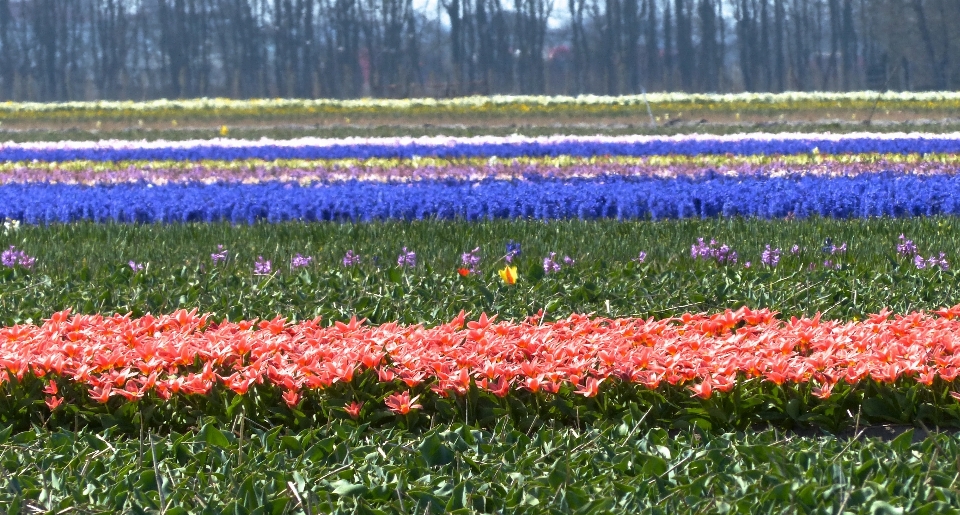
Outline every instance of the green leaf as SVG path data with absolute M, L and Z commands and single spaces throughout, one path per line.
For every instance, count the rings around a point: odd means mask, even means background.
M 333 493 L 340 496 L 351 497 L 361 495 L 367 491 L 367 487 L 361 484 L 355 484 L 342 479 L 331 483 L 333 487 Z
M 215 447 L 226 448 L 230 446 L 230 442 L 221 430 L 216 427 L 213 423 L 208 423 L 202 427 L 200 433 L 203 441 L 207 444 Z

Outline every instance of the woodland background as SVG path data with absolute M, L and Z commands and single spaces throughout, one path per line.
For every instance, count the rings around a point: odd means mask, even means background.
M 411 0 L 0 0 L 0 100 L 47 101 L 205 97 L 445 97 L 475 94 L 621 94 L 648 91 L 719 92 L 809 90 L 952 90 L 960 84 L 960 0 L 442 0 L 434 7 L 419 7 Z

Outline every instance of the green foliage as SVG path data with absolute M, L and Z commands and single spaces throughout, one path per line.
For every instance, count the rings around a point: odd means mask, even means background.
M 342 423 L 292 433 L 280 427 L 261 428 L 253 421 L 240 418 L 224 431 L 208 425 L 198 430 L 159 436 L 146 432 L 131 439 L 109 431 L 0 431 L 0 504 L 9 513 L 77 511 L 87 513 L 441 513 L 799 513 L 960 513 L 956 481 L 960 459 L 960 437 L 936 433 L 920 440 L 911 429 L 893 440 L 845 439 L 827 435 L 808 437 L 765 431 L 712 435 L 692 431 L 638 430 L 638 419 L 629 415 L 621 421 L 576 427 L 540 427 L 521 432 L 506 419 L 489 431 L 461 424 L 437 425 L 423 432 L 379 430 Z
M 955 218 L 775 221 L 732 219 L 655 222 L 581 221 L 396 222 L 364 224 L 296 223 L 231 226 L 226 224 L 150 225 L 98 225 L 90 223 L 26 228 L 0 238 L 0 246 L 16 245 L 38 259 L 34 271 L 0 268 L 0 323 L 37 322 L 66 307 L 82 313 L 158 313 L 191 307 L 232 319 L 271 318 L 278 314 L 294 321 L 322 316 L 327 320 L 346 320 L 355 314 L 374 322 L 436 323 L 450 319 L 460 311 L 498 313 L 501 319 L 521 319 L 543 309 L 550 319 L 577 312 L 609 316 L 665 317 L 689 311 L 716 311 L 741 306 L 768 307 L 789 316 L 824 312 L 824 318 L 861 318 L 886 306 L 897 312 L 939 308 L 960 302 L 958 271 L 917 270 L 908 258 L 896 256 L 897 236 L 902 233 L 915 241 L 925 256 L 943 251 L 956 264 L 960 239 Z M 741 264 L 728 267 L 691 259 L 688 251 L 698 237 L 713 238 L 738 250 Z M 505 286 L 498 276 L 508 239 L 522 243 L 517 285 Z M 459 277 L 460 254 L 479 246 L 483 257 L 480 275 Z M 577 262 L 555 274 L 543 275 L 542 260 L 552 251 L 575 258 Z M 783 259 L 774 270 L 760 265 L 760 254 L 766 243 L 783 249 Z M 402 246 L 418 253 L 418 267 L 400 270 L 395 262 Z M 828 236 L 837 244 L 845 241 L 850 249 L 845 255 L 827 256 L 820 249 Z M 253 261 L 261 255 L 273 262 L 274 275 L 253 276 Z M 316 257 L 312 266 L 291 272 L 288 262 L 296 252 Z M 345 269 L 340 261 L 350 248 L 363 257 L 361 265 Z M 226 264 L 213 265 L 210 255 L 222 243 L 230 253 Z M 130 260 L 148 264 L 146 271 L 135 273 L 125 264 Z M 641 250 L 648 254 L 644 265 L 631 262 Z M 839 270 L 822 266 L 826 258 L 842 265 Z M 803 250 L 795 256 L 788 251 L 795 244 Z

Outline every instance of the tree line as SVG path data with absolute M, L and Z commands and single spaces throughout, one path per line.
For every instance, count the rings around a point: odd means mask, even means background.
M 716 92 L 812 90 L 950 90 L 960 83 L 960 0 L 438 0 L 435 8 L 416 8 L 412 0 L 0 0 L 0 99 L 46 101 L 207 97 L 326 97 L 333 98 L 435 96 L 482 94 L 619 94 L 652 91 Z

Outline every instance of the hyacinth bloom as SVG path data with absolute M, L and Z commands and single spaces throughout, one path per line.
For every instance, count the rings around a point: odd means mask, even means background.
M 517 270 L 517 266 L 506 266 L 498 272 L 503 282 L 509 285 L 513 285 L 516 284 L 518 277 Z
M 552 251 L 548 256 L 544 258 L 543 263 L 544 274 L 549 274 L 559 272 L 561 269 L 561 265 L 555 261 L 556 253 Z
M 633 261 L 639 264 L 643 264 L 646 260 L 647 256 L 646 252 L 642 251 L 640 251 L 637 257 L 633 259 Z
M 28 255 L 25 251 L 16 249 L 16 246 L 11 246 L 0 254 L 0 263 L 5 267 L 12 268 L 18 266 L 29 269 L 33 267 L 35 263 L 35 258 Z
M 350 267 L 356 265 L 360 263 L 360 255 L 355 254 L 353 250 L 348 250 L 342 259 L 342 263 L 344 267 Z
M 901 233 L 899 236 L 899 242 L 897 246 L 897 251 L 898 255 L 903 256 L 910 257 L 916 255 L 919 251 L 917 247 L 912 240 L 906 239 L 904 234 Z
M 504 257 L 507 263 L 512 263 L 513 259 L 521 256 L 521 245 L 513 240 L 509 240 L 506 244 L 506 253 Z
M 308 266 L 313 260 L 313 257 L 309 256 L 304 256 L 298 253 L 291 259 L 290 268 L 294 270 L 300 268 Z
M 767 266 L 772 267 L 776 267 L 780 260 L 781 252 L 781 248 L 771 249 L 771 245 L 767 244 L 765 248 L 761 255 L 761 263 Z
M 128 266 L 134 271 L 132 272 L 137 272 L 141 271 L 145 269 L 145 265 L 136 262 L 132 260 L 128 261 Z
M 225 262 L 227 258 L 228 252 L 222 244 L 217 246 L 217 252 L 211 254 L 211 259 L 214 264 L 219 264 L 217 263 Z
M 941 252 L 940 251 L 939 256 L 931 256 L 925 260 L 919 253 L 914 258 L 914 264 L 917 269 L 939 268 L 941 270 L 949 270 L 949 263 L 945 256 L 945 253 Z
M 479 251 L 479 247 L 475 247 L 472 251 L 461 254 L 461 262 L 464 268 L 466 268 L 469 272 L 474 273 L 478 273 L 479 267 L 480 258 L 478 254 Z
M 706 260 L 713 260 L 720 264 L 736 264 L 738 260 L 738 253 L 725 244 L 720 245 L 714 240 L 710 240 L 709 244 L 705 242 L 704 238 L 698 238 L 697 243 L 691 246 L 691 256 L 693 259 Z
M 385 399 L 385 403 L 390 410 L 397 414 L 404 415 L 408 414 L 413 409 L 418 409 L 422 408 L 422 405 L 414 403 L 418 400 L 419 396 L 417 396 L 411 399 L 408 391 L 397 394 L 392 394 Z
M 402 268 L 408 267 L 411 268 L 415 267 L 417 263 L 417 258 L 416 253 L 407 249 L 407 247 L 403 247 L 401 252 L 398 257 L 397 262 L 398 266 Z
M 272 268 L 271 261 L 265 259 L 259 255 L 254 265 L 254 275 L 261 276 L 270 275 Z

